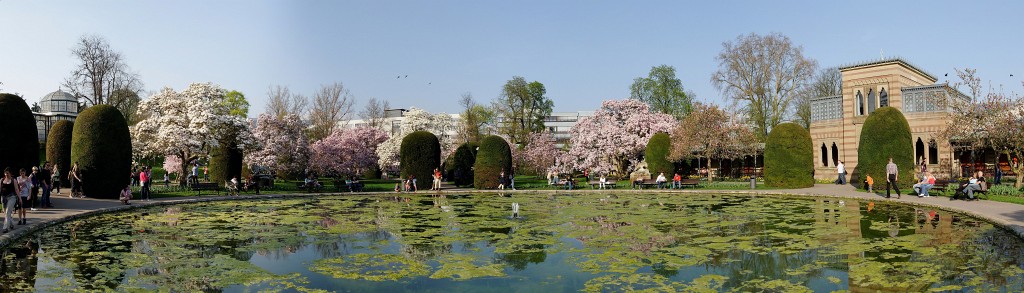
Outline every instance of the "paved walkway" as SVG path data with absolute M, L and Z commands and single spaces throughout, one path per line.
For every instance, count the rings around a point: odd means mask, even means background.
M 709 190 L 705 189 L 685 190 L 643 190 L 643 192 L 710 193 L 734 193 L 768 195 L 795 195 L 840 197 L 870 200 L 902 202 L 960 212 L 987 219 L 1012 230 L 1024 239 L 1024 205 L 983 200 L 973 201 L 950 200 L 944 197 L 919 198 L 915 196 L 904 195 L 901 199 L 887 199 L 882 196 L 857 190 L 849 185 L 819 184 L 811 188 L 779 190 Z M 16 229 L 0 236 L 0 247 L 5 246 L 8 242 L 31 232 L 68 220 L 97 213 L 142 206 L 203 201 L 211 201 L 225 199 L 281 197 L 296 195 L 247 195 L 239 197 L 215 196 L 163 198 L 150 201 L 133 200 L 133 206 L 125 206 L 116 200 L 84 198 L 68 198 L 66 189 L 63 194 L 55 194 L 50 199 L 56 208 L 28 211 L 28 225 L 16 225 Z M 470 189 L 453 189 L 444 189 L 445 193 L 478 192 Z M 511 191 L 507 190 L 503 192 L 565 192 L 560 190 L 527 190 Z M 589 189 L 583 189 L 572 192 L 605 192 Z M 618 189 L 619 192 L 639 192 L 626 189 Z M 296 194 L 300 196 L 310 196 L 310 194 Z M 421 191 L 422 195 L 430 191 Z

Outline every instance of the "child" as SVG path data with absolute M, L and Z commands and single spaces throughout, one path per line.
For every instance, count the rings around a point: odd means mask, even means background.
M 125 187 L 122 191 L 120 195 L 121 196 L 120 198 L 121 202 L 125 205 L 130 205 L 130 200 L 132 196 L 132 192 L 129 185 Z
M 869 174 L 866 178 L 867 186 L 868 193 L 873 192 L 873 185 L 874 181 L 872 177 Z

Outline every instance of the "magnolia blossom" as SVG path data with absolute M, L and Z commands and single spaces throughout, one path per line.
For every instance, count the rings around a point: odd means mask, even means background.
M 581 119 L 571 130 L 570 149 L 567 158 L 559 161 L 560 169 L 590 170 L 592 172 L 605 172 L 616 171 L 623 175 L 641 158 L 650 137 L 657 132 L 669 132 L 677 125 L 676 119 L 670 115 L 651 112 L 648 104 L 637 100 L 628 99 L 624 100 L 606 100 L 593 116 Z
M 514 152 L 513 156 L 518 167 L 534 174 L 539 174 L 544 173 L 554 166 L 557 158 L 565 156 L 565 152 L 555 146 L 555 139 L 550 132 L 531 133 L 528 137 L 525 146 L 519 152 Z
M 177 174 L 181 174 L 182 170 L 182 163 L 180 157 L 173 155 L 166 156 L 163 164 L 163 168 L 167 173 L 172 174 L 170 173 Z
M 222 143 L 232 143 L 245 150 L 259 147 L 259 143 L 253 138 L 247 124 L 242 118 L 230 114 L 230 110 L 222 103 L 227 91 L 217 85 L 210 83 L 194 83 L 179 93 L 168 87 L 139 104 L 139 110 L 151 116 L 131 127 L 133 151 L 137 157 L 165 155 L 173 155 L 178 157 L 181 164 L 180 169 L 188 169 L 185 165 L 203 156 L 209 148 L 217 147 Z
M 353 129 L 337 129 L 329 136 L 314 143 L 311 148 L 310 167 L 318 173 L 325 176 L 340 177 L 354 176 L 375 166 L 379 159 L 376 152 L 378 145 L 387 140 L 389 136 L 383 131 L 375 128 L 363 127 L 358 127 Z
M 378 164 L 382 171 L 389 172 L 397 172 L 400 159 L 400 147 L 402 139 L 408 134 L 417 131 L 423 130 L 431 132 L 439 139 L 441 150 L 441 162 L 453 153 L 457 147 L 455 137 L 448 135 L 448 133 L 458 133 L 455 128 L 460 126 L 446 113 L 433 114 L 414 107 L 403 115 L 403 119 L 400 124 L 398 131 L 385 141 L 379 145 L 376 151 L 379 158 Z
M 246 153 L 244 160 L 248 165 L 257 165 L 283 174 L 300 175 L 306 170 L 310 152 L 308 141 L 303 131 L 307 126 L 296 115 L 290 114 L 281 118 L 265 113 L 258 117 L 253 133 L 256 139 L 263 143 L 263 147 Z

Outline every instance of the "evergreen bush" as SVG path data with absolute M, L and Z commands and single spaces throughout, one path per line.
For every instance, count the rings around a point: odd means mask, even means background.
M 671 143 L 669 134 L 662 132 L 658 132 L 650 138 L 645 151 L 645 160 L 652 175 L 655 176 L 660 173 L 664 173 L 670 180 L 675 170 L 675 167 L 673 163 L 667 159 L 667 157 L 671 149 Z
M 478 189 L 489 189 L 498 188 L 500 174 L 503 170 L 507 177 L 512 171 L 512 161 L 511 150 L 507 142 L 502 137 L 491 135 L 482 139 L 477 154 L 474 164 L 474 186 Z
M 784 123 L 773 127 L 766 141 L 764 157 L 764 168 L 765 184 L 770 187 L 785 188 L 802 188 L 814 186 L 812 144 L 808 130 L 794 123 Z
M 122 114 L 115 107 L 108 105 L 94 105 L 79 114 L 73 127 L 71 153 L 71 163 L 78 163 L 83 183 L 83 191 L 86 196 L 97 198 L 114 199 L 118 198 L 120 190 L 129 184 L 132 160 L 132 145 L 128 126 Z
M 63 174 L 58 174 L 62 186 L 69 187 L 71 182 L 66 177 L 71 165 L 71 146 L 72 134 L 74 123 L 66 120 L 59 120 L 50 129 L 47 137 L 46 146 L 46 159 L 59 168 L 58 171 Z
M 39 166 L 39 139 L 35 120 L 31 111 L 25 100 L 17 95 L 2 93 L 0 97 L 0 173 L 5 168 L 10 168 L 12 175 L 17 176 L 19 169 L 24 168 L 29 173 L 32 166 Z
M 214 148 L 210 156 L 210 164 L 209 169 L 211 181 L 223 186 L 228 181 L 235 177 L 240 182 L 244 178 L 242 173 L 243 165 L 243 155 L 242 151 L 238 149 L 237 145 L 232 143 L 220 144 L 220 147 Z
M 904 194 L 908 194 L 915 180 L 914 173 L 913 143 L 909 125 L 905 117 L 898 109 L 891 107 L 881 107 L 868 116 L 862 127 L 858 149 L 858 159 L 850 183 L 861 184 L 869 174 L 874 180 L 875 186 L 874 190 L 884 190 L 886 180 L 885 175 L 889 157 L 892 157 L 899 170 L 899 179 L 898 184 Z
M 400 174 L 403 179 L 408 179 L 410 175 L 417 179 L 417 187 L 420 189 L 428 189 L 432 180 L 433 169 L 440 167 L 440 144 L 438 138 L 433 134 L 427 131 L 415 131 L 405 136 L 402 140 L 400 147 Z
M 471 186 L 474 182 L 474 176 L 473 167 L 476 160 L 477 144 L 471 142 L 467 142 L 458 147 L 453 155 L 452 164 L 452 174 L 455 186 Z

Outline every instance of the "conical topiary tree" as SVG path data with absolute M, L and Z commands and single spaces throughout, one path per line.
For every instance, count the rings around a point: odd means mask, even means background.
M 497 188 L 499 184 L 499 176 L 503 170 L 507 176 L 512 173 L 512 161 L 511 150 L 507 142 L 502 137 L 491 135 L 484 137 L 481 141 L 474 165 L 474 186 L 478 189 L 488 189 Z
M 243 152 L 238 148 L 237 144 L 231 143 L 225 143 L 212 150 L 210 157 L 210 164 L 209 168 L 211 180 L 221 186 L 225 185 L 225 182 L 230 181 L 233 177 L 239 180 L 240 183 L 243 178 L 242 176 L 243 162 Z
M 671 149 L 671 142 L 669 134 L 662 132 L 658 132 L 650 138 L 645 151 L 645 156 L 644 158 L 653 177 L 660 173 L 665 173 L 670 180 L 675 170 L 675 165 L 670 161 L 667 158 Z
M 410 175 L 414 176 L 417 180 L 417 187 L 420 189 L 428 189 L 432 180 L 433 169 L 440 167 L 440 146 L 438 138 L 433 134 L 427 131 L 417 131 L 409 134 L 404 137 L 400 145 L 400 162 L 401 178 L 408 179 Z
M 70 187 L 70 182 L 66 177 L 71 165 L 71 142 L 74 123 L 67 120 L 60 120 L 53 124 L 48 133 L 46 144 L 46 156 L 48 161 L 58 167 L 61 185 L 65 187 Z
M 37 166 L 39 162 L 39 140 L 35 120 L 30 109 L 23 98 L 12 94 L 0 93 L 0 173 L 4 169 L 9 167 L 14 176 L 18 176 L 18 169 L 24 168 L 29 173 L 32 166 Z
M 78 163 L 83 182 L 83 191 L 86 196 L 98 198 L 116 199 L 119 195 L 119 191 L 130 183 L 132 145 L 128 126 L 122 114 L 115 107 L 108 105 L 94 105 L 80 113 L 75 122 L 72 135 L 71 158 L 72 163 Z
M 862 128 L 858 148 L 858 160 L 852 173 L 851 182 L 855 184 L 862 184 L 868 174 L 873 178 L 876 186 L 875 190 L 884 189 L 886 180 L 885 175 L 889 157 L 892 157 L 899 170 L 899 187 L 908 190 L 914 183 L 914 174 L 913 141 L 908 122 L 904 116 L 898 109 L 891 107 L 881 107 L 874 111 L 865 121 Z
M 813 168 L 812 143 L 808 130 L 794 123 L 784 123 L 773 127 L 766 141 L 764 156 L 764 168 L 765 184 L 770 187 L 787 188 L 802 188 L 814 186 Z

